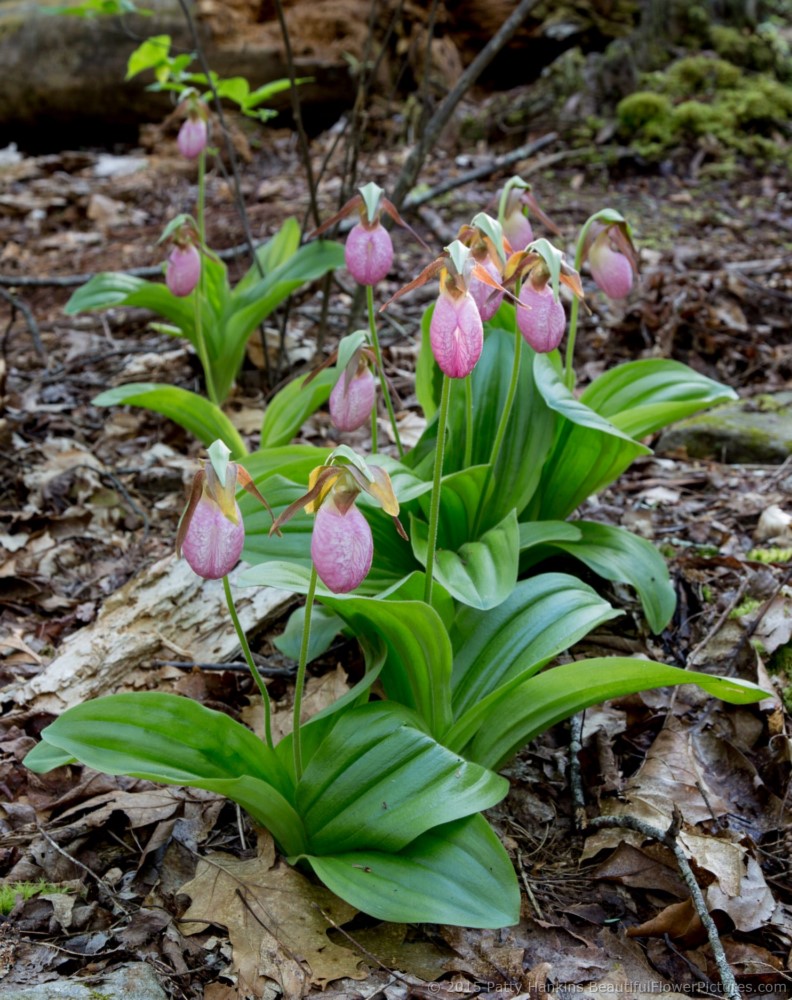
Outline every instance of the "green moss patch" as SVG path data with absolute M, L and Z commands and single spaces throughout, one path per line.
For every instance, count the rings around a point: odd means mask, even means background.
M 663 72 L 646 74 L 642 82 L 642 89 L 622 100 L 617 109 L 620 134 L 629 141 L 638 154 L 649 159 L 660 158 L 676 147 L 704 144 L 714 152 L 740 154 L 754 160 L 766 162 L 792 162 L 792 157 L 788 138 L 792 133 L 792 88 L 767 73 L 748 72 L 730 61 L 713 55 L 699 54 L 677 60 Z

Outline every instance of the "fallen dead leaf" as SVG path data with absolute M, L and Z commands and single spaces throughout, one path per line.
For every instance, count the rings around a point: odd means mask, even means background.
M 271 838 L 265 834 L 260 837 L 257 858 L 240 859 L 226 853 L 216 853 L 201 859 L 194 878 L 179 889 L 192 898 L 192 904 L 182 917 L 182 934 L 199 933 L 210 924 L 218 924 L 227 928 L 233 951 L 232 971 L 238 976 L 239 985 L 259 997 L 268 979 L 279 985 L 286 1000 L 297 1000 L 308 992 L 312 984 L 323 987 L 332 980 L 341 978 L 364 979 L 368 973 L 361 966 L 360 957 L 351 950 L 330 940 L 327 932 L 333 924 L 342 925 L 351 919 L 357 911 L 324 888 L 313 885 L 295 869 L 283 863 L 275 864 L 274 849 Z

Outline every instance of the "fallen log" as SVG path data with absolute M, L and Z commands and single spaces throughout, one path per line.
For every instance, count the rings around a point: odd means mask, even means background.
M 37 676 L 4 689 L 4 698 L 11 700 L 21 709 L 59 714 L 70 707 L 90 699 L 146 683 L 144 670 L 151 669 L 154 661 L 174 659 L 174 654 L 189 661 L 219 663 L 232 659 L 240 648 L 225 602 L 222 581 L 204 581 L 193 572 L 184 560 L 168 555 L 108 597 L 95 621 L 67 638 L 55 658 Z M 293 596 L 270 588 L 241 588 L 234 591 L 240 621 L 246 633 L 281 615 Z M 232 584 L 241 567 L 231 574 Z

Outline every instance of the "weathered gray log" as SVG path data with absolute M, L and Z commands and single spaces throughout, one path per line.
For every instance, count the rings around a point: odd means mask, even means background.
M 191 659 L 195 662 L 223 663 L 238 653 L 239 644 L 226 607 L 222 582 L 200 580 L 183 559 L 170 555 L 135 577 L 107 599 L 95 621 L 67 638 L 53 660 L 35 677 L 5 689 L 4 695 L 23 708 L 59 714 L 71 706 L 99 696 L 114 693 L 128 685 L 145 684 L 142 672 L 151 668 L 153 660 Z M 267 588 L 237 589 L 235 596 L 241 626 L 248 632 L 283 612 L 293 595 Z
M 92 19 L 47 14 L 44 9 L 58 0 L 0 0 L 0 139 L 14 140 L 14 129 L 66 131 L 71 124 L 83 126 L 86 122 L 107 123 L 116 128 L 160 120 L 172 107 L 172 95 L 145 90 L 153 78 L 149 72 L 126 82 L 127 59 L 143 38 L 163 34 L 171 36 L 173 52 L 190 52 L 193 47 L 178 0 L 140 0 L 139 6 L 153 10 L 152 16 L 97 17 Z M 289 75 L 281 47 L 274 33 L 247 33 L 223 39 L 203 22 L 201 32 L 209 64 L 221 77 L 246 76 L 252 88 Z M 301 86 L 300 97 L 306 106 L 351 102 L 354 87 L 344 58 L 297 54 L 297 76 L 314 78 Z M 281 95 L 273 101 L 273 107 L 287 108 L 288 95 Z M 96 132 L 97 145 L 105 140 L 100 130 Z M 80 0 L 65 0 L 65 4 L 76 6 Z

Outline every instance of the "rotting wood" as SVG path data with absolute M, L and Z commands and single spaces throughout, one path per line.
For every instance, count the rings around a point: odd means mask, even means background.
M 196 576 L 184 560 L 169 555 L 127 583 L 107 600 L 94 623 L 69 636 L 56 656 L 39 675 L 4 691 L 21 708 L 57 714 L 88 699 L 116 692 L 129 684 L 134 672 L 152 667 L 153 661 L 171 657 L 175 648 L 197 661 L 221 662 L 237 655 L 239 646 L 224 599 L 222 581 L 205 581 Z M 235 588 L 236 604 L 242 626 L 247 633 L 283 612 L 293 595 L 270 588 Z M 231 574 L 232 586 L 239 569 Z

